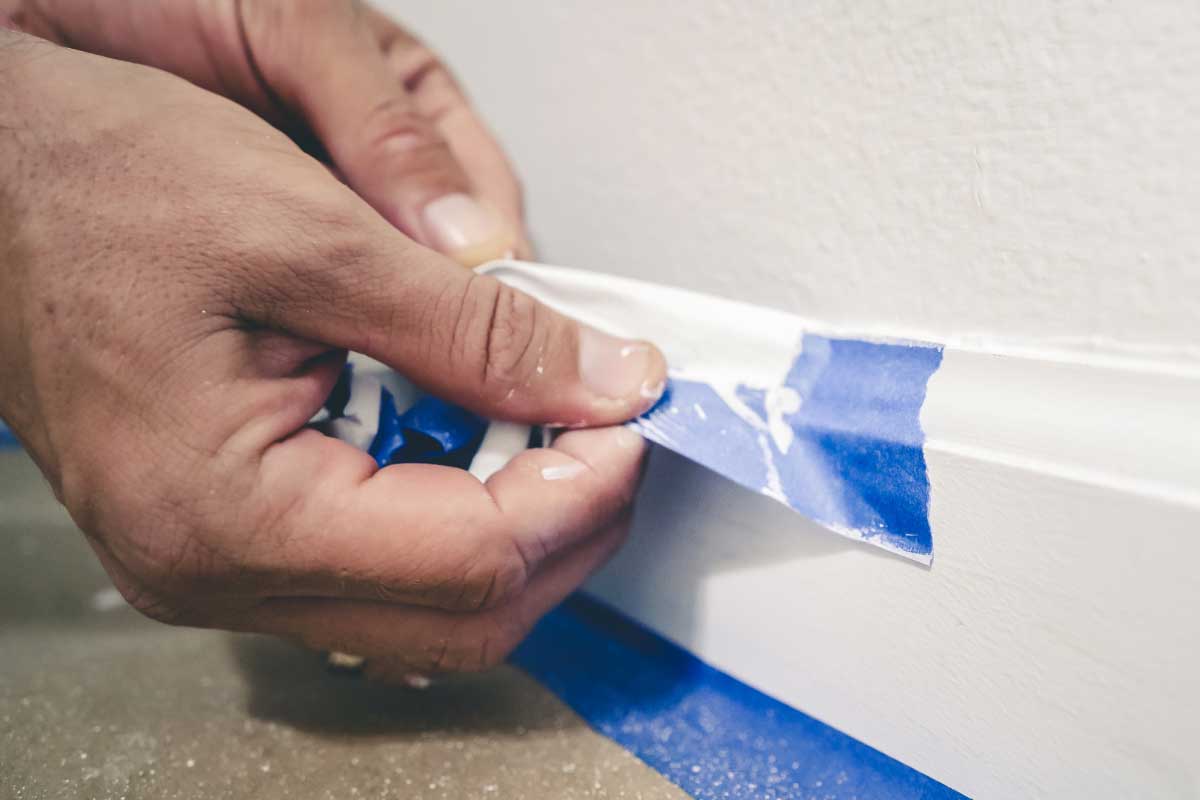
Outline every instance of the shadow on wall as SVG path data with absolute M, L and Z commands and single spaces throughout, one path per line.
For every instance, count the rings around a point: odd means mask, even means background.
M 762 567 L 783 567 L 790 562 L 852 556 L 893 560 L 902 568 L 927 569 L 899 555 L 835 534 L 771 498 L 754 493 L 668 450 L 654 447 L 647 476 L 639 496 L 633 529 L 628 543 L 607 567 L 590 580 L 587 590 L 623 611 L 636 610 L 638 618 L 682 643 L 694 642 L 704 610 L 704 584 L 719 576 Z

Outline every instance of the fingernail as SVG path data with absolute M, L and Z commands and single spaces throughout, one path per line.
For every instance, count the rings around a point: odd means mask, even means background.
M 455 193 L 438 198 L 427 205 L 423 213 L 426 244 L 454 258 L 466 266 L 473 267 L 486 261 L 500 258 L 515 247 L 515 237 L 510 227 L 498 213 L 467 194 Z
M 651 345 L 610 336 L 588 326 L 580 326 L 579 351 L 580 375 L 585 385 L 596 394 L 609 399 L 624 400 L 637 397 L 639 407 L 648 408 L 661 396 L 664 386 L 665 364 L 660 353 Z

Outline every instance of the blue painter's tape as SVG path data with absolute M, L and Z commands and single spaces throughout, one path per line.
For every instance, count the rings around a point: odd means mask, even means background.
M 393 396 L 387 389 L 382 389 L 378 429 L 368 451 L 380 467 L 390 464 L 409 463 L 429 463 L 468 468 L 488 425 L 483 419 L 461 408 L 430 396 L 423 397 L 403 413 L 398 413 Z
M 384 388 L 381 392 L 381 401 L 376 435 L 367 450 L 381 468 L 391 463 L 392 457 L 404 450 L 406 443 L 405 432 L 400 423 L 400 415 L 396 409 L 393 395 Z
M 881 343 L 807 335 L 781 386 L 765 388 L 738 386 L 724 393 L 708 383 L 672 378 L 662 402 L 632 425 L 646 437 L 748 487 L 771 496 L 832 529 L 928 562 L 932 556 L 932 536 L 928 518 L 929 486 L 919 417 L 929 379 L 941 364 L 942 347 L 934 345 Z
M 545 617 L 512 656 L 512 661 L 548 687 L 598 731 L 616 741 L 688 793 L 701 800 L 816 798 L 827 800 L 940 800 L 964 796 L 866 745 L 715 670 L 679 648 L 591 600 L 577 596 Z
M 5 426 L 3 422 L 0 422 L 0 449 L 6 448 L 19 447 L 19 442 L 9 429 Z

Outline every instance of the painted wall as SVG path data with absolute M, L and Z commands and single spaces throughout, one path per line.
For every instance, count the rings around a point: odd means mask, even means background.
M 1193 3 L 936 4 L 811 2 L 559 3 L 392 0 L 383 4 L 425 36 L 451 61 L 508 146 L 525 180 L 541 260 L 654 280 L 771 306 L 856 331 L 924 338 L 1026 358 L 949 357 L 925 415 L 936 561 L 930 571 L 829 535 L 786 511 L 668 455 L 656 455 L 631 545 L 595 585 L 598 592 L 718 666 L 976 798 L 1200 796 L 1200 625 L 1200 440 L 1188 429 L 1200 376 L 1200 107 L 1200 6 Z
M 879 328 L 942 340 L 995 335 L 1041 343 L 1199 355 L 1195 333 L 1200 311 L 1200 179 L 1200 91 L 1200 6 L 1187 2 L 1133 2 L 993 3 L 691 2 L 693 3 L 393 1 L 384 4 L 429 39 L 456 68 L 521 167 L 542 260 L 661 280 L 869 329 Z

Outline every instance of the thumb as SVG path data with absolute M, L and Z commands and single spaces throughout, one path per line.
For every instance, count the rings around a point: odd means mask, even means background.
M 662 354 L 650 343 L 611 336 L 558 313 L 528 295 L 489 276 L 465 270 L 447 258 L 416 245 L 379 220 L 362 220 L 353 245 L 331 241 L 328 253 L 310 253 L 303 259 L 276 259 L 258 272 L 240 304 L 242 313 L 254 321 L 312 340 L 365 354 L 389 365 L 428 391 L 491 418 L 579 427 L 616 424 L 650 409 L 665 390 L 666 364 Z
M 391 223 L 413 239 L 471 267 L 512 253 L 519 234 L 500 212 L 475 194 L 468 176 L 432 121 L 420 112 L 404 85 L 396 80 L 366 20 L 350 3 L 302 4 L 281 4 L 269 13 L 295 15 L 287 20 L 268 19 L 258 5 L 244 6 L 246 34 L 264 78 L 286 104 L 297 111 L 320 140 L 351 187 Z M 270 29 L 288 33 L 270 35 Z

